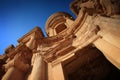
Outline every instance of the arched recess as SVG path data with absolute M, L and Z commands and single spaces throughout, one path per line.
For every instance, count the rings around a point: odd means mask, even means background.
M 67 27 L 65 24 L 66 22 L 66 19 L 70 19 L 73 20 L 73 17 L 69 14 L 65 12 L 58 12 L 56 13 L 55 13 L 49 17 L 46 23 L 46 32 L 48 36 L 53 36 L 58 34 L 68 28 Z

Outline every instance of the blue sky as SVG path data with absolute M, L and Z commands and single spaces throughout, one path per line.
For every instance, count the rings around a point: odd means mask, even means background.
M 72 15 L 73 15 L 71 11 L 70 10 L 69 6 L 70 2 L 74 1 L 72 0 L 0 0 L 0 54 L 4 53 L 5 48 L 6 48 L 11 44 L 15 45 L 16 47 L 17 43 L 18 45 L 17 40 L 32 29 L 36 26 L 42 27 L 41 28 L 45 34 L 45 23 L 49 16 L 56 12 L 62 11 L 70 13 Z

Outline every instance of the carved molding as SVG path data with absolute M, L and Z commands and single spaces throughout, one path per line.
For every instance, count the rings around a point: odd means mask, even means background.
M 36 33 L 40 36 L 38 37 L 44 37 L 44 35 L 41 29 L 39 28 L 41 27 L 37 27 L 35 28 L 23 36 L 22 38 L 18 39 L 19 44 L 21 41 L 22 43 L 22 39 L 23 40 L 29 36 L 33 33 L 38 32 Z
M 86 8 L 88 13 L 91 14 L 95 14 L 95 13 L 104 15 L 109 16 L 117 14 L 120 14 L 120 10 L 119 9 L 120 5 L 120 1 L 118 0 L 74 0 L 70 5 L 71 10 L 72 10 L 75 15 L 78 15 L 80 9 L 84 7 L 85 8 Z
M 91 21 L 89 25 L 89 26 L 84 24 L 86 24 L 87 17 L 90 17 L 85 15 L 86 13 L 84 7 L 82 10 L 81 8 L 79 15 L 75 21 L 72 26 L 73 27 L 69 29 L 67 33 L 68 34 L 64 34 L 64 32 L 60 34 L 62 35 L 64 39 L 59 42 L 61 43 L 58 43 L 58 45 L 45 51 L 44 55 L 42 55 L 44 59 L 48 62 L 50 62 L 58 58 L 59 57 L 60 57 L 70 52 L 65 52 L 67 53 L 64 52 L 68 49 L 69 49 L 69 51 L 71 50 L 68 48 L 72 47 L 73 47 L 73 50 L 78 47 L 79 50 L 80 49 L 90 44 L 101 36 L 98 35 L 97 37 L 97 32 L 99 31 L 99 27 L 94 25 L 93 22 L 94 24 L 94 18 L 93 21 L 91 17 L 90 19 Z M 83 27 L 84 29 L 84 30 L 82 29 Z M 58 35 L 57 35 L 55 36 L 60 36 Z M 80 45 L 81 48 L 79 48 Z M 82 26 L 85 25 L 84 27 Z M 76 38 L 75 36 L 76 34 Z M 82 33 L 79 33 L 80 32 Z M 49 40 L 48 41 L 49 43 Z M 71 49 L 72 51 L 72 48 Z

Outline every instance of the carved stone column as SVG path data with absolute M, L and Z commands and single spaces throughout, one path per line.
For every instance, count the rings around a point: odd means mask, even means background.
M 54 80 L 65 80 L 64 77 L 64 75 L 62 65 L 61 63 L 58 64 L 52 67 L 53 75 Z
M 32 57 L 32 64 L 31 62 L 32 66 L 32 70 L 31 73 L 28 78 L 28 80 L 46 80 L 46 69 L 45 71 L 46 67 L 46 64 L 43 60 L 41 56 L 41 53 L 39 52 L 35 53 L 34 53 Z M 38 46 L 37 51 L 41 51 L 39 49 L 41 48 L 39 47 Z

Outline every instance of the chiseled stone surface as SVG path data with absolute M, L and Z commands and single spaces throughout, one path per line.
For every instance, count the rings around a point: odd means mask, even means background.
M 42 30 L 38 27 L 36 27 L 32 30 L 23 36 L 22 38 L 18 39 L 18 44 L 15 48 L 12 44 L 7 48 L 6 49 L 4 54 L 0 56 L 0 79 L 3 80 L 119 80 L 120 78 L 120 34 L 120 8 L 119 10 L 120 5 L 120 1 L 118 0 L 74 0 L 70 5 L 70 7 L 74 14 L 77 16 L 76 19 L 73 19 L 72 16 L 67 13 L 63 12 L 60 12 L 56 13 L 49 17 L 46 23 L 46 32 L 48 36 L 49 37 L 44 37 Z

